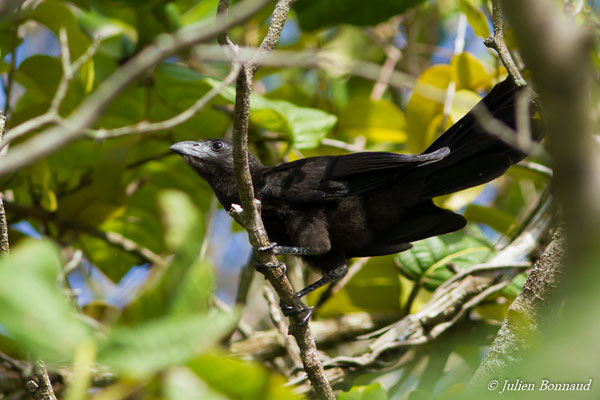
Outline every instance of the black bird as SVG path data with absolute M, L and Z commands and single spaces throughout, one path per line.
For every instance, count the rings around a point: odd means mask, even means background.
M 308 265 L 323 274 L 323 278 L 296 293 L 296 297 L 301 297 L 320 287 L 343 277 L 347 271 L 346 260 L 353 257 L 379 256 L 401 252 L 411 248 L 411 242 L 459 230 L 466 225 L 464 216 L 435 206 L 431 199 L 488 182 L 500 176 L 512 165 L 523 159 L 526 154 L 486 133 L 470 111 L 436 140 L 429 148 L 417 156 L 384 152 L 363 152 L 338 156 L 311 157 L 275 166 L 263 166 L 259 160 L 250 155 L 249 164 L 256 196 L 262 203 L 262 218 L 276 254 L 290 254 L 301 256 Z M 181 155 L 186 163 L 208 182 L 225 209 L 240 203 L 234 178 L 232 142 L 224 139 L 179 142 L 171 146 L 171 150 Z M 485 106 L 492 117 L 515 129 L 515 96 L 520 90 L 509 77 L 494 87 L 476 107 Z

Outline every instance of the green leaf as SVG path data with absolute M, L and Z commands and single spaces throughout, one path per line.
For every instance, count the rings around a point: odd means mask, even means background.
M 203 354 L 188 363 L 189 368 L 193 371 L 213 388 L 233 399 L 262 400 L 286 400 L 291 399 L 298 400 L 303 397 L 294 393 L 293 388 L 283 385 L 288 382 L 284 377 L 270 373 L 265 368 L 258 364 L 233 358 L 222 354 Z
M 386 400 L 389 398 L 387 392 L 380 383 L 376 383 L 366 386 L 355 386 L 350 390 L 346 392 L 341 392 L 337 400 Z
M 507 235 L 518 226 L 518 220 L 512 215 L 496 208 L 483 206 L 475 204 L 470 204 L 465 210 L 464 216 L 471 222 L 485 224 L 491 227 L 499 233 Z
M 34 55 L 25 59 L 19 66 L 15 73 L 15 78 L 19 84 L 21 84 L 30 96 L 40 102 L 50 103 L 56 91 L 60 79 L 62 75 L 62 68 L 60 62 L 57 58 L 43 55 Z M 40 71 L 45 71 L 41 75 Z
M 218 344 L 224 335 L 228 334 L 239 318 L 236 312 L 229 313 L 211 313 L 181 317 L 166 317 L 133 327 L 117 327 L 112 330 L 105 341 L 100 344 L 98 359 L 100 363 L 111 367 L 125 375 L 139 377 L 151 374 L 172 366 L 181 364 Z
M 476 35 L 482 38 L 487 38 L 490 34 L 489 28 L 486 16 L 481 10 L 476 7 L 468 0 L 460 0 L 460 9 L 462 13 L 466 16 L 467 20 L 474 31 Z
M 353 97 L 341 113 L 338 128 L 343 133 L 351 137 L 364 136 L 374 142 L 384 142 L 401 143 L 405 142 L 407 137 L 404 129 L 405 125 L 404 114 L 398 107 L 389 101 L 384 99 L 374 101 L 366 97 Z
M 465 230 L 429 238 L 413 243 L 413 249 L 400 253 L 395 256 L 400 266 L 400 272 L 408 279 L 421 282 L 426 289 L 433 290 L 454 274 L 447 266 L 450 262 L 456 270 L 465 269 L 487 260 L 493 252 L 493 247 L 484 239 L 470 235 Z
M 28 239 L 12 249 L 10 256 L 0 259 L 0 323 L 23 348 L 48 362 L 70 360 L 79 344 L 92 338 L 92 330 L 78 318 L 72 305 L 57 284 L 61 268 L 60 256 L 56 248 L 48 241 Z
M 336 116 L 314 108 L 300 107 L 283 100 L 273 100 L 252 93 L 250 111 L 250 118 L 252 122 L 265 129 L 286 134 L 292 142 L 293 146 L 299 149 L 317 147 L 322 140 L 335 124 L 337 120 Z M 235 91 L 233 87 L 228 87 L 220 95 L 233 105 L 235 102 Z M 214 87 L 221 83 L 211 78 L 205 80 Z
M 303 30 L 311 30 L 339 24 L 349 24 L 361 26 L 365 26 L 374 25 L 380 22 L 388 20 L 393 16 L 404 12 L 410 8 L 424 1 L 425 0 L 372 0 L 368 2 L 360 0 L 323 0 L 315 2 L 303 1 L 298 2 L 293 6 L 298 16 L 298 20 L 300 25 Z
M 370 258 L 367 263 L 347 284 L 322 306 L 318 310 L 318 316 L 323 317 L 330 317 L 346 313 L 357 312 L 394 313 L 400 311 L 400 300 L 402 288 L 398 279 L 397 270 L 395 266 L 393 256 Z M 309 295 L 308 304 L 315 304 L 322 291 Z
M 38 5 L 28 17 L 37 21 L 45 26 L 58 36 L 60 29 L 63 28 L 67 31 L 69 50 L 70 50 L 71 60 L 75 60 L 85 52 L 92 42 L 86 36 L 79 28 L 76 18 L 70 8 L 63 1 L 47 0 Z
M 183 399 L 190 400 L 227 400 L 228 398 L 212 389 L 188 368 L 182 367 L 176 367 L 169 370 L 166 374 L 163 381 L 163 392 L 166 400 L 179 400 Z

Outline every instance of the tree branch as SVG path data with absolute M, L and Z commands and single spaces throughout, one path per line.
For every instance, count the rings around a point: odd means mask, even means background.
M 564 236 L 560 230 L 555 233 L 551 242 L 536 263 L 519 295 L 509 307 L 508 314 L 501 327 L 485 358 L 471 380 L 470 384 L 473 390 L 486 389 L 490 380 L 505 377 L 521 363 L 533 344 L 529 339 L 542 336 L 544 332 L 552 325 L 559 303 L 554 301 L 562 280 L 563 272 L 565 241 Z
M 3 202 L 3 195 L 0 191 L 0 255 L 8 255 L 9 251 L 9 244 L 8 227 L 5 210 Z M 1 142 L 4 130 L 6 119 L 4 115 L 0 114 L 0 142 Z M 4 156 L 0 154 L 0 159 Z
M 100 116 L 105 107 L 125 88 L 140 75 L 166 58 L 190 46 L 210 39 L 225 31 L 229 28 L 249 18 L 268 4 L 272 0 L 257 0 L 255 1 L 245 1 L 235 6 L 227 19 L 220 17 L 211 22 L 183 28 L 173 34 L 160 35 L 153 44 L 146 47 L 103 82 L 90 96 L 86 98 L 73 114 L 63 121 L 61 125 L 49 128 L 37 134 L 32 138 L 16 147 L 5 157 L 0 165 L 0 177 L 29 165 L 35 161 L 58 150 L 73 141 L 85 135 L 85 129 L 90 127 Z
M 235 177 L 244 214 L 238 214 L 242 219 L 243 225 L 249 233 L 249 240 L 254 248 L 268 247 L 270 243 L 255 200 L 254 190 L 248 162 L 248 130 L 251 95 L 254 75 L 259 65 L 260 60 L 273 50 L 278 41 L 289 11 L 295 0 L 279 0 L 274 10 L 268 32 L 254 57 L 244 64 L 236 82 L 236 96 L 234 110 L 233 133 Z M 331 399 L 335 398 L 332 388 L 326 378 L 308 322 L 302 321 L 302 314 L 292 316 L 289 331 L 294 337 L 300 349 L 301 357 L 307 375 L 312 384 L 315 391 L 320 398 Z M 281 268 L 269 268 L 264 274 L 279 296 L 282 302 L 297 309 L 307 308 L 300 300 L 294 297 L 294 291 Z M 257 252 L 257 259 L 259 263 L 277 265 L 278 261 L 272 250 Z M 236 54 L 238 49 L 223 35 L 221 41 L 226 51 Z M 226 14 L 228 0 L 221 0 L 219 7 L 219 17 Z
M 89 235 L 100 239 L 113 246 L 137 256 L 147 262 L 161 266 L 168 265 L 164 259 L 149 249 L 142 246 L 116 232 L 105 232 L 98 229 L 81 223 L 60 218 L 57 214 L 49 212 L 40 208 L 27 206 L 20 204 L 10 202 L 5 204 L 8 211 L 13 212 L 24 217 L 28 217 L 56 223 L 59 226 L 65 229 L 69 229 Z
M 170 129 L 184 123 L 190 119 L 208 103 L 212 99 L 221 93 L 224 89 L 235 81 L 241 69 L 241 64 L 234 63 L 229 73 L 218 86 L 214 87 L 187 109 L 170 119 L 158 122 L 153 122 L 143 121 L 133 125 L 111 129 L 105 129 L 87 130 L 89 136 L 97 140 L 101 140 L 135 134 L 146 133 Z

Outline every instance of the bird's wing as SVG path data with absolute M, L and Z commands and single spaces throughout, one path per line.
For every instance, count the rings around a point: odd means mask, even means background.
M 414 155 L 380 152 L 364 152 L 338 156 L 312 157 L 267 168 L 263 174 L 263 191 L 262 196 L 266 199 L 292 205 L 306 205 L 326 202 L 364 193 L 400 176 L 412 169 L 438 161 L 447 156 L 450 152 L 446 147 L 428 154 Z

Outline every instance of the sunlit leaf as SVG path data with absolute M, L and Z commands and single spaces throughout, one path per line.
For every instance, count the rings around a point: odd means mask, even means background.
M 470 90 L 461 89 L 455 92 L 452 101 L 450 111 L 450 117 L 453 122 L 456 122 L 470 111 L 482 98 L 474 92 Z
M 487 19 L 484 13 L 479 9 L 472 4 L 470 0 L 460 0 L 460 7 L 461 11 L 466 17 L 469 24 L 473 29 L 476 35 L 482 38 L 487 38 L 490 34 Z
M 434 203 L 438 206 L 442 208 L 449 209 L 453 211 L 457 211 L 466 206 L 472 203 L 481 193 L 485 187 L 485 185 L 481 185 L 473 187 L 461 191 L 438 197 L 434 199 Z
M 397 274 L 397 270 L 392 256 L 370 258 L 365 266 L 338 292 L 318 309 L 318 316 L 323 317 L 335 316 L 346 313 L 363 311 L 368 312 L 393 313 L 400 311 L 400 298 L 402 289 Z M 308 297 L 308 304 L 315 304 L 323 291 L 319 291 L 313 294 Z
M 385 142 L 402 143 L 406 141 L 405 124 L 404 115 L 400 109 L 392 103 L 384 99 L 373 101 L 366 97 L 353 97 L 341 113 L 338 128 L 341 132 L 351 137 L 364 136 L 375 142 Z
M 295 147 L 300 149 L 316 147 L 335 124 L 337 120 L 336 116 L 314 108 L 300 107 L 283 100 L 272 100 L 253 93 L 251 99 L 250 120 L 265 129 L 278 132 L 285 133 L 290 139 Z M 228 87 L 220 95 L 233 105 L 235 101 L 235 92 L 233 87 Z M 206 81 L 214 87 L 218 86 L 219 82 L 208 77 Z
M 78 319 L 72 304 L 57 284 L 61 265 L 57 249 L 47 241 L 29 239 L 13 249 L 9 257 L 0 258 L 0 323 L 20 345 L 32 353 L 48 362 L 71 359 L 77 346 L 83 341 L 91 339 L 92 331 L 82 320 Z
M 376 383 L 366 386 L 356 386 L 352 387 L 349 391 L 340 393 L 338 400 L 387 400 L 388 396 L 387 392 L 380 383 Z
M 139 377 L 159 371 L 168 367 L 181 364 L 216 345 L 221 339 L 223 334 L 227 334 L 237 321 L 238 317 L 234 311 L 229 313 L 217 313 L 189 315 L 182 317 L 165 317 L 132 327 L 117 327 L 112 330 L 105 342 L 100 344 L 98 358 L 101 363 L 110 366 L 124 375 L 135 376 Z
M 406 121 L 406 130 L 408 137 L 408 143 L 410 151 L 414 153 L 419 153 L 425 150 L 439 132 L 428 132 L 428 128 L 435 117 L 443 113 L 443 109 L 444 93 L 453 76 L 452 68 L 448 65 L 435 65 L 425 70 L 418 80 L 413 90 L 413 93 L 405 109 Z M 431 92 L 431 89 L 443 89 L 437 93 L 442 96 L 435 100 L 425 95 Z
M 455 56 L 451 59 L 452 73 L 453 79 L 456 83 L 456 90 L 467 89 L 475 91 L 491 87 L 492 82 L 491 77 L 479 60 L 466 51 Z
M 290 386 L 284 386 L 286 378 L 271 373 L 263 367 L 257 364 L 229 357 L 223 354 L 204 354 L 187 363 L 193 371 L 213 388 L 233 399 L 266 400 L 297 400 L 301 398 Z
M 221 394 L 212 389 L 195 374 L 187 368 L 183 367 L 176 367 L 171 369 L 166 373 L 163 385 L 163 390 L 166 400 L 178 400 L 182 399 L 191 400 L 226 400 L 230 398 Z

